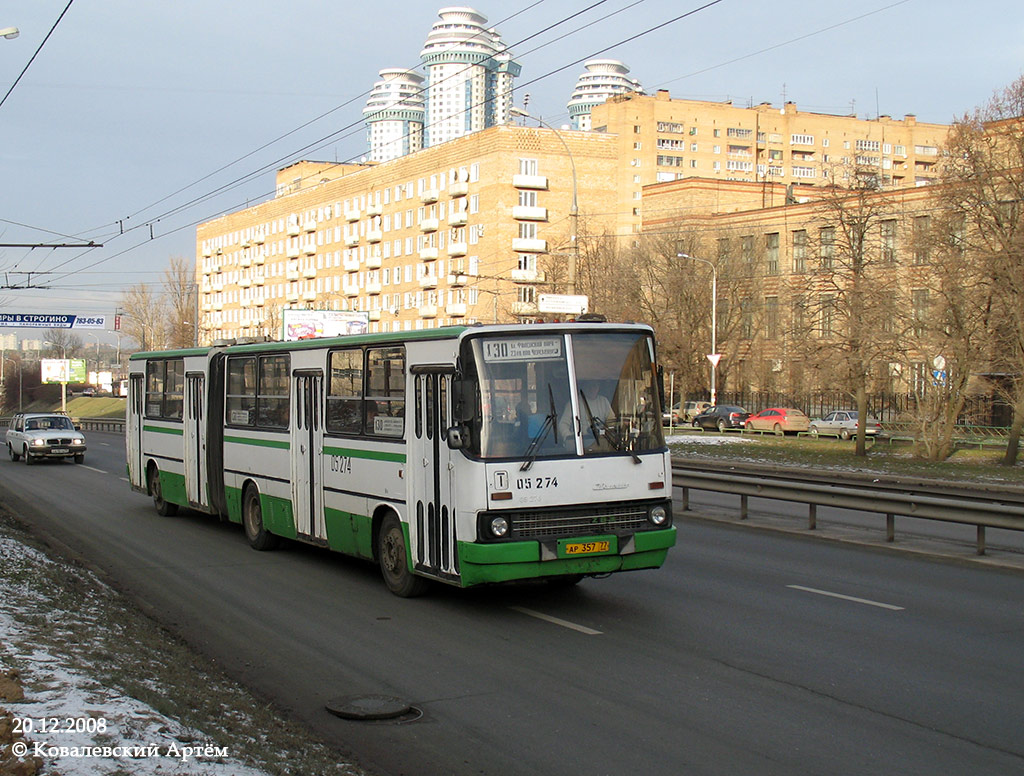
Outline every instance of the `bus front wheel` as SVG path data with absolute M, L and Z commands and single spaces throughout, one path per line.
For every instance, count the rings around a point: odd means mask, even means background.
M 409 568 L 407 548 L 400 521 L 393 513 L 384 517 L 379 531 L 377 543 L 378 558 L 384 580 L 390 591 L 401 597 L 415 597 L 426 592 L 428 584 L 424 578 L 414 575 Z
M 262 518 L 262 509 L 259 492 L 255 487 L 251 487 L 246 490 L 243 505 L 243 523 L 246 537 L 251 547 L 256 550 L 261 551 L 274 549 L 278 543 L 278 537 L 266 530 Z
M 149 487 L 157 513 L 162 516 L 172 516 L 178 513 L 178 505 L 169 502 L 163 499 L 159 470 L 156 466 L 152 466 L 150 470 L 149 481 Z

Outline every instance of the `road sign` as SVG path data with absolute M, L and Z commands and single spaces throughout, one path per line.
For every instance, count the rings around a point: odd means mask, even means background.
M 717 367 L 718 364 L 723 354 L 707 354 L 707 358 L 713 366 Z
M 587 313 L 589 308 L 589 300 L 587 295 L 580 295 L 539 294 L 537 298 L 538 302 L 538 312 L 543 313 L 570 315 L 581 315 Z

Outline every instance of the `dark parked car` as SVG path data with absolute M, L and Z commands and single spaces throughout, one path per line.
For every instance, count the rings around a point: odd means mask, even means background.
M 732 428 L 743 428 L 746 420 L 750 417 L 750 412 L 737 405 L 719 405 L 708 408 L 696 416 L 693 421 L 693 426 L 708 430 L 716 429 L 722 431 Z

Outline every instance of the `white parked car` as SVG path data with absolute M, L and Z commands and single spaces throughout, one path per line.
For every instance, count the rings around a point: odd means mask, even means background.
M 858 412 L 854 410 L 833 411 L 820 419 L 811 420 L 809 430 L 812 436 L 825 435 L 835 435 L 844 440 L 849 439 L 856 435 L 857 430 Z M 876 418 L 868 416 L 865 420 L 865 435 L 870 436 L 878 436 L 882 431 L 882 425 Z
M 26 413 L 13 416 L 6 434 L 6 444 L 12 461 L 18 461 L 23 455 L 28 465 L 47 458 L 56 459 L 73 458 L 76 463 L 84 463 L 84 454 L 87 448 L 85 437 L 77 430 L 69 417 L 60 413 Z

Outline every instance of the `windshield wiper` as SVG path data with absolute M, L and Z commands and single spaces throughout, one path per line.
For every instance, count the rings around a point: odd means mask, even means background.
M 595 417 L 590 408 L 589 403 L 584 392 L 580 389 L 580 396 L 582 400 L 584 410 L 589 418 L 591 430 L 596 443 L 599 439 L 600 434 L 602 431 L 614 450 L 629 452 L 632 458 L 635 463 L 641 463 L 641 460 L 632 447 L 625 444 L 619 434 L 610 427 L 605 419 L 599 419 Z
M 546 437 L 549 431 L 553 431 L 555 444 L 558 445 L 557 414 L 550 383 L 548 383 L 549 403 L 549 412 L 545 417 L 543 424 L 531 441 L 525 454 L 525 459 L 519 471 L 526 471 L 531 468 L 537 456 L 540 445 Z

